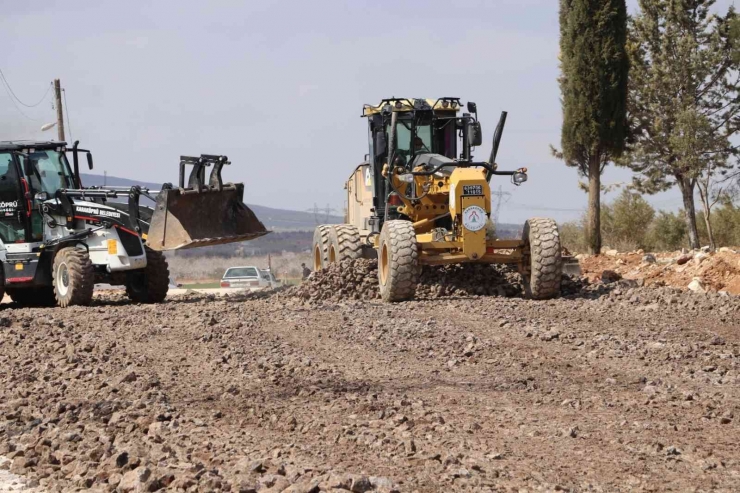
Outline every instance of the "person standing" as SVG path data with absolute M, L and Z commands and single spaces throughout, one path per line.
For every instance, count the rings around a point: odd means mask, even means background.
M 305 280 L 309 277 L 312 272 L 310 268 L 307 267 L 305 263 L 303 263 L 301 264 L 302 270 L 302 279 Z

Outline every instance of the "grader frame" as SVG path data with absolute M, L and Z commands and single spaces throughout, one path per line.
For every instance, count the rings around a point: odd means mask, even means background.
M 510 176 L 517 186 L 527 180 L 527 170 L 499 171 L 495 161 L 507 114 L 503 112 L 493 138 L 492 152 L 488 161 L 474 162 L 471 151 L 483 141 L 475 103 L 467 103 L 468 113 L 457 115 L 461 107 L 459 98 L 441 98 L 436 100 L 390 98 L 375 106 L 365 105 L 363 114 L 369 121 L 370 153 L 346 183 L 348 202 L 346 225 L 319 225 L 314 236 L 314 269 L 321 269 L 328 264 L 362 256 L 378 256 L 380 291 L 384 301 L 400 301 L 413 297 L 421 266 L 464 263 L 513 264 L 524 275 L 526 292 L 533 298 L 547 298 L 559 295 L 562 263 L 557 225 L 550 219 L 536 218 L 526 222 L 522 240 L 500 240 L 495 237 L 495 227 L 490 220 L 491 205 L 489 180 L 496 175 Z

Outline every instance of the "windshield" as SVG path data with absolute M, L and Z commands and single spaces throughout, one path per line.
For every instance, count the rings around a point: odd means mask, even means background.
M 433 152 L 432 147 L 432 131 L 430 125 L 416 125 L 416 136 L 414 139 L 412 149 L 412 127 L 410 121 L 398 121 L 396 128 L 396 150 L 402 155 L 410 156 L 411 155 L 424 152 Z
M 256 268 L 250 267 L 244 267 L 240 268 L 232 268 L 228 269 L 224 275 L 224 278 L 253 277 L 259 277 L 258 273 Z
M 65 188 L 74 188 L 74 183 L 68 162 L 64 153 L 53 150 L 39 150 L 28 154 L 28 157 L 20 156 L 21 166 L 25 173 L 28 171 L 26 165 L 26 160 L 29 160 L 33 167 L 32 172 L 28 177 L 32 188 L 35 192 L 47 192 L 52 198 L 57 190 Z

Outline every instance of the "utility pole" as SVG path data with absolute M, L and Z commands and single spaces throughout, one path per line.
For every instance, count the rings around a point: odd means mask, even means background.
M 58 140 L 63 142 L 65 139 L 64 124 L 63 115 L 62 100 L 60 80 L 55 78 L 54 83 L 55 101 L 57 116 Z
M 501 186 L 499 186 L 498 190 L 491 194 L 496 197 L 495 202 L 493 214 L 493 222 L 496 226 L 498 224 L 498 220 L 500 209 L 502 202 L 506 202 L 503 199 L 506 198 L 507 202 L 511 195 L 511 192 L 504 192 Z

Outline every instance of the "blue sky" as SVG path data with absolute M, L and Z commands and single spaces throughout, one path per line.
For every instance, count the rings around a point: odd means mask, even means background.
M 176 181 L 179 155 L 207 153 L 228 154 L 234 165 L 223 173 L 227 179 L 246 182 L 246 202 L 302 210 L 317 204 L 342 209 L 344 202 L 343 183 L 367 151 L 366 123 L 360 116 L 363 103 L 374 103 L 386 96 L 423 97 L 456 96 L 477 102 L 486 144 L 476 152 L 481 159 L 490 153 L 490 139 L 501 109 L 510 112 L 498 159 L 501 168 L 529 167 L 531 181 L 516 189 L 505 179 L 491 184 L 511 193 L 499 216 L 501 221 L 518 223 L 530 216 L 551 216 L 560 221 L 578 218 L 586 204 L 586 195 L 577 188 L 578 174 L 550 156 L 549 144 L 559 144 L 561 117 L 558 85 L 557 0 L 438 1 L 244 1 L 176 2 L 65 1 L 27 2 L 0 0 L 0 46 L 0 66 L 18 96 L 25 102 L 37 102 L 53 78 L 60 78 L 66 90 L 72 137 L 94 151 L 97 173 L 157 182 Z M 55 138 L 56 132 L 40 132 L 41 124 L 55 120 L 49 99 L 21 114 L 0 90 L 0 138 Z M 659 208 L 674 209 L 680 205 L 679 194 L 670 192 L 650 199 Z M 630 181 L 628 171 L 608 169 L 604 182 Z M 728 0 L 716 4 L 723 9 L 732 2 Z

